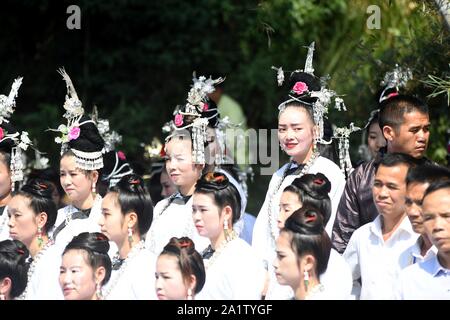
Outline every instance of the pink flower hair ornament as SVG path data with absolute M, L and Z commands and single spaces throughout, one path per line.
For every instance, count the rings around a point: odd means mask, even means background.
M 300 95 L 306 92 L 308 92 L 308 87 L 306 83 L 302 82 L 296 82 L 292 88 L 292 92 L 298 95 Z
M 77 126 L 75 126 L 71 128 L 68 134 L 68 141 L 75 140 L 80 136 L 80 128 Z
M 174 122 L 175 126 L 179 127 L 184 124 L 183 119 L 183 115 L 181 114 L 176 114 L 174 118 Z
M 123 161 L 127 160 L 126 159 L 126 157 L 124 153 L 125 152 L 119 151 L 117 153 L 118 158 Z

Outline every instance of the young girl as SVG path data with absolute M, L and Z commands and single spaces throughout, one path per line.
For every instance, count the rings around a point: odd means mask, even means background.
M 83 115 L 84 111 L 69 77 L 64 70 L 59 70 L 67 84 L 68 92 L 64 106 L 66 112 L 64 116 L 68 121 L 68 125 L 60 125 L 57 131 L 62 132 L 62 137 L 57 137 L 55 141 L 62 144 L 60 166 L 60 182 L 69 199 L 71 204 L 59 210 L 57 220 L 52 235 L 56 243 L 64 247 L 75 236 L 82 232 L 95 232 L 100 231 L 98 221 L 101 215 L 101 197 L 96 194 L 96 185 L 99 175 L 98 170 L 103 167 L 102 152 L 104 143 L 93 120 Z
M 316 174 L 307 174 L 294 180 L 291 185 L 287 186 L 283 191 L 280 202 L 280 211 L 278 223 L 279 229 L 283 228 L 286 220 L 293 212 L 304 206 L 312 206 L 318 209 L 318 213 L 322 214 L 322 221 L 326 226 L 331 214 L 331 202 L 328 194 L 331 187 L 330 181 L 321 173 Z M 349 266 L 343 258 L 336 250 L 331 249 L 329 261 L 326 271 L 320 276 L 320 280 L 328 289 L 329 296 L 335 299 L 349 299 L 351 294 L 352 286 L 352 277 Z M 267 299 L 284 299 L 288 296 L 292 296 L 292 291 L 285 287 L 279 286 L 272 278 L 266 298 Z
M 20 298 L 29 300 L 36 299 L 62 299 L 62 294 L 58 284 L 58 276 L 62 250 L 58 247 L 53 245 L 53 241 L 48 237 L 48 232 L 53 226 L 55 222 L 57 213 L 55 204 L 52 197 L 53 189 L 50 183 L 37 179 L 31 181 L 14 194 L 8 205 L 9 225 L 10 235 L 12 239 L 19 240 L 25 244 L 28 249 L 33 260 L 30 266 L 28 274 L 27 288 Z
M 102 286 L 108 282 L 111 274 L 111 261 L 108 255 L 109 245 L 108 238 L 104 235 L 100 233 L 90 233 L 84 232 L 74 237 L 65 248 L 63 254 L 59 277 L 59 283 L 64 295 L 64 300 L 97 300 L 102 299 L 101 290 Z
M 0 300 L 11 300 L 21 296 L 27 285 L 27 273 L 29 265 L 27 262 L 27 258 L 29 254 L 27 247 L 21 242 L 17 240 L 5 240 L 0 242 Z
M 213 85 L 222 79 L 213 80 L 202 77 L 194 80 L 194 85 L 188 94 L 187 103 L 176 114 L 173 122 L 175 127 L 173 131 L 166 139 L 165 151 L 166 157 L 166 169 L 170 178 L 178 189 L 177 193 L 157 203 L 154 212 L 154 221 L 146 238 L 146 246 L 153 252 L 158 255 L 171 238 L 186 236 L 193 240 L 197 249 L 201 251 L 207 247 L 209 239 L 199 236 L 192 221 L 191 213 L 192 209 L 192 196 L 196 182 L 200 177 L 210 153 L 205 154 L 205 147 L 208 143 L 206 134 L 210 116 L 209 109 L 207 94 L 214 89 Z
M 203 261 L 201 255 L 195 250 L 195 246 L 192 240 L 186 237 L 178 238 L 173 237 L 164 248 L 157 260 L 155 276 L 156 280 L 155 284 L 156 294 L 159 300 L 193 300 L 198 293 L 202 290 L 205 280 L 205 270 Z
M 149 229 L 152 222 L 153 208 L 149 193 L 145 189 L 143 180 L 134 173 L 123 177 L 115 186 L 111 187 L 103 200 L 102 207 L 102 216 L 99 222 L 102 232 L 117 245 L 118 254 L 113 263 L 113 271 L 111 279 L 104 291 L 104 298 L 111 300 L 125 299 L 132 300 L 141 300 L 156 299 L 153 289 L 154 285 L 154 268 L 156 260 L 155 255 L 145 249 L 143 237 Z
M 277 225 L 280 199 L 282 192 L 286 186 L 290 185 L 293 180 L 307 173 L 313 173 L 322 172 L 331 182 L 331 190 L 329 195 L 332 202 L 332 213 L 327 225 L 327 230 L 332 228 L 337 207 L 345 185 L 345 177 L 337 165 L 331 161 L 319 155 L 315 148 L 316 141 L 321 141 L 321 124 L 323 120 L 320 114 L 325 112 L 324 107 L 330 100 L 324 98 L 330 92 L 320 86 L 320 82 L 311 71 L 312 66 L 307 63 L 312 60 L 312 52 L 309 52 L 305 68 L 306 72 L 293 72 L 290 78 L 289 91 L 285 100 L 279 105 L 278 136 L 281 148 L 291 157 L 291 161 L 273 174 L 264 202 L 256 220 L 254 227 L 252 245 L 262 257 L 271 273 L 271 263 L 275 256 L 275 241 L 279 232 Z
M 199 299 L 225 300 L 236 299 L 261 299 L 265 278 L 265 272 L 262 262 L 253 251 L 250 245 L 243 240 L 237 237 L 233 230 L 233 224 L 239 219 L 241 212 L 241 203 L 238 191 L 230 182 L 225 174 L 218 172 L 205 173 L 196 184 L 192 209 L 193 220 L 200 235 L 207 237 L 210 241 L 210 246 L 204 253 L 206 273 L 206 284 L 198 296 Z
M 294 298 L 298 300 L 311 299 L 331 299 L 327 295 L 325 286 L 321 283 L 320 278 L 327 268 L 331 246 L 331 240 L 324 230 L 322 216 L 315 208 L 305 206 L 294 212 L 286 221 L 285 226 L 281 231 L 277 241 L 276 248 L 277 256 L 274 262 L 274 266 L 277 279 L 280 284 L 290 286 L 294 293 Z

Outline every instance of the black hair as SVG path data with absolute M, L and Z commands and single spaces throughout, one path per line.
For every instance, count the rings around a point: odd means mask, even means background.
M 29 251 L 25 245 L 18 240 L 5 240 L 0 242 L 0 281 L 7 277 L 11 279 L 11 286 L 10 297 L 15 298 L 21 295 L 27 287 L 27 274 L 29 266 L 27 259 L 29 255 Z
M 450 191 L 450 180 L 442 180 L 440 181 L 436 181 L 430 184 L 430 185 L 425 192 L 424 195 L 423 199 L 432 193 L 443 189 L 449 189 Z
M 84 250 L 87 254 L 87 264 L 95 270 L 100 267 L 104 267 L 106 271 L 105 276 L 101 284 L 102 285 L 106 284 L 109 280 L 111 275 L 112 265 L 111 260 L 108 253 L 110 247 L 109 243 L 109 239 L 104 234 L 97 232 L 83 232 L 76 236 L 68 243 L 63 252 L 63 255 L 70 250 Z
M 200 254 L 196 251 L 194 242 L 190 238 L 186 237 L 177 238 L 173 236 L 168 243 L 164 248 L 160 254 L 160 256 L 165 254 L 173 256 L 177 258 L 179 267 L 184 281 L 189 283 L 191 275 L 194 275 L 196 278 L 196 285 L 194 289 L 194 294 L 200 292 L 204 285 L 206 277 L 206 273 L 203 260 Z
M 409 168 L 406 178 L 406 185 L 414 183 L 418 183 L 423 184 L 427 183 L 430 184 L 436 181 L 446 180 L 450 180 L 450 170 L 444 167 L 438 165 L 430 164 L 424 164 Z
M 123 216 L 130 212 L 135 212 L 138 217 L 138 229 L 141 236 L 147 233 L 151 225 L 153 218 L 153 206 L 151 197 L 145 186 L 143 179 L 138 175 L 132 173 L 121 178 L 117 184 L 110 188 L 108 192 L 114 192 L 118 194 L 118 200 Z
M 7 135 L 5 134 L 13 134 L 18 133 L 18 132 L 14 126 L 10 123 L 3 121 L 1 125 L 0 124 L 0 128 L 2 131 L 2 139 L 5 139 L 4 140 L 0 142 L 0 152 L 10 155 L 12 151 L 12 148 L 16 146 L 16 142 L 13 139 L 9 138 L 5 138 L 3 137 Z M 9 166 L 9 160 L 8 162 L 8 168 Z
M 287 192 L 288 191 L 297 194 L 303 206 L 312 206 L 319 209 L 319 213 L 323 213 L 323 220 L 325 225 L 327 224 L 330 218 L 332 209 L 331 208 L 331 201 L 328 193 L 331 191 L 331 184 L 327 177 L 321 173 L 316 174 L 306 174 L 296 179 L 289 185 L 285 188 L 283 192 Z
M 53 185 L 49 182 L 41 179 L 31 179 L 27 184 L 23 185 L 19 191 L 13 193 L 13 196 L 20 195 L 30 199 L 30 207 L 36 215 L 44 211 L 47 215 L 47 220 L 44 229 L 45 233 L 48 233 L 54 225 L 56 220 L 57 214 L 57 208 L 52 196 L 54 189 Z
M 208 126 L 212 128 L 216 128 L 218 126 L 220 117 L 220 113 L 218 112 L 218 108 L 216 104 L 212 99 L 208 98 L 207 97 L 207 101 L 204 103 L 209 106 L 208 107 L 202 111 L 201 116 L 203 118 L 207 118 L 208 120 Z
M 97 152 L 102 150 L 104 146 L 104 141 L 99 132 L 97 127 L 94 123 L 89 121 L 90 117 L 83 115 L 79 121 L 80 124 L 86 121 L 90 122 L 85 123 L 80 126 L 80 134 L 78 138 L 70 140 L 68 143 L 70 149 L 74 149 L 85 152 Z
M 419 113 L 428 115 L 429 111 L 427 105 L 419 99 L 415 97 L 408 95 L 397 95 L 381 102 L 380 106 L 379 123 L 380 127 L 383 132 L 383 126 L 388 126 L 392 127 L 396 132 L 403 123 L 404 121 L 404 116 L 406 113 L 410 113 L 414 111 L 418 111 Z
M 304 206 L 297 210 L 286 220 L 285 225 L 281 232 L 289 232 L 292 236 L 291 243 L 291 247 L 298 257 L 301 257 L 307 254 L 313 255 L 316 260 L 316 273 L 318 277 L 326 271 L 332 246 L 330 239 L 324 228 L 324 224 L 323 215 L 318 209 L 311 206 Z
M 50 168 L 40 169 L 36 169 L 32 170 L 28 176 L 28 181 L 30 181 L 34 179 L 40 179 L 51 182 L 56 186 L 57 191 L 61 197 L 65 194 L 64 190 L 61 185 L 60 181 L 60 177 L 59 173 L 55 168 L 49 167 Z
M 197 182 L 195 186 L 195 193 L 208 194 L 213 194 L 215 204 L 221 209 L 228 205 L 232 210 L 232 223 L 234 224 L 240 218 L 241 212 L 241 201 L 239 193 L 235 186 L 230 182 L 225 174 L 218 172 L 209 172 L 202 175 L 202 176 Z
M 380 166 L 390 167 L 394 167 L 399 165 L 402 164 L 406 165 L 409 168 L 414 167 L 420 164 L 421 162 L 413 157 L 407 154 L 401 153 L 387 153 L 376 166 L 376 170 L 377 172 Z
M 304 108 L 313 123 L 315 123 L 313 114 L 312 105 L 318 98 L 312 97 L 308 94 L 298 94 L 293 91 L 293 88 L 297 82 L 303 82 L 307 87 L 309 92 L 314 91 L 319 91 L 321 88 L 320 80 L 318 78 L 311 74 L 303 72 L 293 72 L 290 77 L 287 86 L 287 92 L 280 103 L 281 104 L 288 100 L 291 100 L 293 96 L 300 101 L 295 100 L 284 104 L 284 108 L 291 106 L 299 107 Z

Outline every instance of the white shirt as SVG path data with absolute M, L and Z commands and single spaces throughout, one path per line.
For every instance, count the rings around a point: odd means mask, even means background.
M 442 267 L 436 254 L 428 259 L 414 264 L 404 269 L 400 274 L 398 282 L 396 295 L 397 299 L 412 300 L 450 300 L 450 269 Z
M 70 220 L 69 224 L 67 225 L 56 235 L 55 244 L 59 246 L 64 247 L 76 236 L 84 232 L 101 232 L 101 229 L 98 223 L 102 214 L 101 208 L 102 198 L 97 194 L 93 206 L 87 219 L 80 219 Z M 73 213 L 80 210 L 71 205 L 66 206 L 66 207 L 59 209 L 56 221 L 53 229 L 50 235 L 52 235 L 54 230 L 69 216 Z
M 9 218 L 7 210 L 7 206 L 5 206 L 3 210 L 3 212 L 0 216 L 0 241 L 7 240 L 5 239 L 10 239 L 8 222 L 9 224 Z
M 228 243 L 220 252 L 216 251 L 213 256 L 204 261 L 206 266 L 211 261 L 206 271 L 206 280 L 203 288 L 196 296 L 196 300 L 260 300 L 265 281 L 266 272 L 261 261 L 248 243 L 238 237 Z
M 275 240 L 272 235 L 271 228 L 277 237 L 279 234 L 279 230 L 277 226 L 277 221 L 280 209 L 279 208 L 281 195 L 284 189 L 294 181 L 298 176 L 294 175 L 290 175 L 285 178 L 280 187 L 273 197 L 271 205 L 272 211 L 272 217 L 273 226 L 269 226 L 269 198 L 274 192 L 276 187 L 279 183 L 288 164 L 286 164 L 275 172 L 271 178 L 265 200 L 256 219 L 253 232 L 252 246 L 264 261 L 267 265 L 268 270 L 270 275 L 274 270 L 272 264 L 276 255 L 276 247 Z M 345 177 L 338 166 L 333 162 L 326 158 L 319 156 L 314 162 L 307 173 L 314 174 L 320 172 L 326 176 L 331 183 L 331 190 L 329 194 L 332 206 L 332 212 L 329 221 L 326 226 L 326 230 L 331 239 L 331 233 L 337 209 L 340 199 L 345 187 Z
M 437 248 L 433 245 L 428 249 L 424 256 L 422 256 L 421 251 L 421 246 L 423 242 L 422 237 L 419 236 L 417 240 L 412 246 L 408 248 L 401 254 L 400 259 L 402 265 L 406 265 L 407 266 L 411 265 L 415 263 L 421 262 L 426 260 L 437 254 Z
M 62 248 L 52 244 L 38 259 L 35 265 L 35 269 L 27 286 L 27 295 L 23 298 L 26 300 L 63 300 L 64 298 L 62 290 L 59 283 L 59 277 L 62 258 Z
M 172 201 L 168 207 L 167 205 L 171 197 L 158 201 L 154 209 L 154 218 L 146 237 L 145 243 L 147 248 L 156 255 L 159 255 L 172 237 L 181 237 L 185 236 L 191 238 L 195 245 L 195 249 L 201 253 L 209 244 L 209 239 L 199 235 L 195 227 L 192 216 L 192 196 L 186 204 L 178 199 L 177 198 Z
M 412 229 L 409 219 L 405 216 L 399 226 L 385 243 L 383 239 L 380 215 L 372 222 L 364 225 L 354 232 L 343 255 L 351 269 L 353 280 L 353 292 L 357 298 L 364 299 L 395 299 L 394 290 L 395 282 L 398 277 L 400 270 L 406 267 L 406 263 L 399 260 L 402 251 L 403 252 L 417 241 L 418 235 Z M 360 277 L 362 282 L 360 294 L 358 280 Z
M 104 287 L 103 291 L 104 293 L 110 290 L 109 294 L 104 298 L 107 300 L 156 300 L 155 285 L 156 256 L 144 247 L 125 265 L 126 260 L 120 269 L 112 271 L 111 277 L 107 284 Z
M 325 290 L 319 296 L 325 299 L 342 300 L 346 300 L 351 298 L 352 282 L 352 277 L 350 269 L 344 258 L 335 250 L 331 249 L 328 265 L 326 270 L 320 277 L 320 283 L 324 286 Z M 274 272 L 272 272 L 270 278 L 269 287 L 266 296 L 266 300 L 285 300 L 290 299 L 295 295 L 291 287 L 286 285 L 280 285 L 277 280 Z

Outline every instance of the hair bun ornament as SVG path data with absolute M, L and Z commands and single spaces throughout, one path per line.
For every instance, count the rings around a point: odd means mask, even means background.
M 134 179 L 129 182 L 129 183 L 133 185 L 139 185 L 140 183 L 141 182 L 137 179 Z
M 403 88 L 406 87 L 407 82 L 413 78 L 411 70 L 407 66 L 406 68 L 400 67 L 397 63 L 393 70 L 386 73 L 383 79 L 380 84 L 385 87 L 380 95 L 379 99 L 379 103 L 383 102 L 383 101 L 396 96 L 399 95 L 399 88 Z
M 25 253 L 24 250 L 19 248 L 18 250 L 17 248 L 17 254 L 18 252 L 21 256 L 22 255 Z
M 291 90 L 291 93 L 298 95 L 302 95 L 302 94 L 310 92 L 308 90 L 308 86 L 305 82 L 299 81 L 295 83 Z
M 189 242 L 185 240 L 184 241 L 180 241 L 179 244 L 180 248 L 186 248 L 190 247 L 190 242 Z
M 96 236 L 96 240 L 99 241 L 109 241 L 109 239 L 102 233 L 98 233 Z
M 314 183 L 318 185 L 323 185 L 325 181 L 324 180 L 320 178 L 317 178 L 313 180 Z
M 306 211 L 308 212 L 305 212 L 305 223 L 310 223 L 316 221 L 317 217 L 318 216 L 314 213 L 310 211 Z

